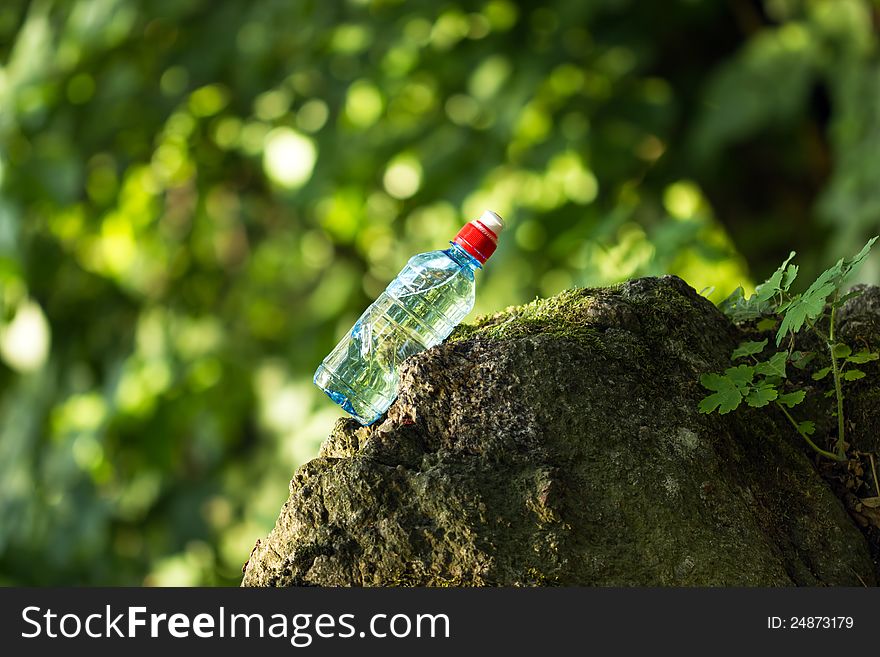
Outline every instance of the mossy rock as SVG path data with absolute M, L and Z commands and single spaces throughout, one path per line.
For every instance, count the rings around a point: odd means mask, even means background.
M 257 544 L 245 568 L 243 586 L 352 585 L 384 586 L 587 585 L 873 585 L 874 571 L 864 539 L 781 418 L 768 411 L 743 408 L 724 416 L 699 414 L 696 406 L 706 393 L 698 383 L 699 374 L 726 368 L 740 332 L 708 301 L 676 277 L 642 278 L 613 288 L 569 290 L 556 297 L 513 308 L 460 328 L 448 342 L 409 359 L 403 366 L 401 392 L 384 421 L 364 429 L 351 420 L 340 419 L 318 457 L 300 468 L 290 483 L 290 495 L 270 536 Z
M 847 420 L 848 437 L 856 449 L 880 455 L 880 378 L 880 360 L 858 366 L 868 375 L 864 378 L 847 384 L 844 416 Z M 857 351 L 865 349 L 873 351 L 880 351 L 880 287 L 872 286 L 858 286 L 852 289 L 860 295 L 852 299 L 841 309 L 837 322 L 839 338 Z

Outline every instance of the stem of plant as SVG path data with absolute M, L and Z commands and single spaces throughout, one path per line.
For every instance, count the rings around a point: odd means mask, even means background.
M 835 338 L 835 318 L 836 308 L 832 305 L 830 320 L 828 347 L 830 352 L 837 404 L 838 435 L 835 447 L 835 451 L 839 460 L 845 460 L 844 426 L 844 401 L 841 380 L 841 373 L 837 361 L 834 348 L 836 343 Z
M 776 402 L 777 407 L 779 407 L 795 429 L 804 439 L 810 446 L 814 450 L 819 454 L 835 461 L 841 461 L 845 460 L 845 457 L 838 456 L 837 454 L 824 450 L 818 446 L 811 440 L 807 434 L 802 431 L 798 424 L 783 404 Z

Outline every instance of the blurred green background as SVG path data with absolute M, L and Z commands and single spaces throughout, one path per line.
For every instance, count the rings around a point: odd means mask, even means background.
M 859 248 L 880 224 L 880 70 L 878 3 L 867 0 L 594 0 L 451 2 L 372 0 L 277 0 L 214 2 L 207 0 L 3 0 L 0 17 L 0 584 L 236 584 L 253 543 L 271 529 L 296 465 L 312 457 L 340 411 L 310 383 L 315 365 L 413 253 L 444 247 L 462 223 L 490 207 L 506 218 L 510 229 L 478 282 L 477 314 L 578 285 L 601 285 L 640 275 L 677 273 L 715 300 L 768 274 L 794 248 L 807 273 Z M 862 280 L 878 282 L 877 260 L 862 269 Z

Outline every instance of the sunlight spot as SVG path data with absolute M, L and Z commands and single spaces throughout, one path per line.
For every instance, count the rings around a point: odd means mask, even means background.
M 386 190 L 392 197 L 403 200 L 412 197 L 419 189 L 422 179 L 422 169 L 418 160 L 410 155 L 402 155 L 394 159 L 386 169 L 383 179 L 383 183 Z
M 690 181 L 679 181 L 667 187 L 664 192 L 663 197 L 663 204 L 667 211 L 674 217 L 680 219 L 685 219 L 693 217 L 700 207 L 702 197 L 699 189 L 696 184 Z
M 205 117 L 213 115 L 221 111 L 229 103 L 229 94 L 224 87 L 214 84 L 199 88 L 191 94 L 189 101 L 189 108 L 193 115 L 199 117 Z
M 384 100 L 379 90 L 371 83 L 365 80 L 359 80 L 349 87 L 345 103 L 345 115 L 352 124 L 360 128 L 366 128 L 374 124 L 381 116 L 384 106 Z
M 289 91 L 285 89 L 277 89 L 265 92 L 257 97 L 254 103 L 254 111 L 257 118 L 265 121 L 269 121 L 280 118 L 285 115 L 292 101 L 292 97 Z
M 50 327 L 42 310 L 38 304 L 28 300 L 19 305 L 12 321 L 0 330 L 0 355 L 9 366 L 20 372 L 27 372 L 39 369 L 45 362 L 48 355 L 50 343 Z
M 311 139 L 289 128 L 278 128 L 273 130 L 266 135 L 263 165 L 267 174 L 274 182 L 283 187 L 290 189 L 299 188 L 310 179 L 317 156 L 317 150 Z
M 325 124 L 328 118 L 329 112 L 328 108 L 325 102 L 319 99 L 312 99 L 305 103 L 299 110 L 296 115 L 296 122 L 298 127 L 303 131 L 313 133 L 319 131 Z

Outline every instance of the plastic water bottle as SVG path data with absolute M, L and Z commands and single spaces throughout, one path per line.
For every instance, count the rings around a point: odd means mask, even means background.
M 314 375 L 314 383 L 362 424 L 371 425 L 387 410 L 398 394 L 399 366 L 408 357 L 441 343 L 472 309 L 475 301 L 475 274 L 495 250 L 498 236 L 504 228 L 503 220 L 494 212 L 486 211 L 478 218 L 465 225 L 446 249 L 415 255 L 374 303 L 367 308 L 349 332 L 323 361 Z

